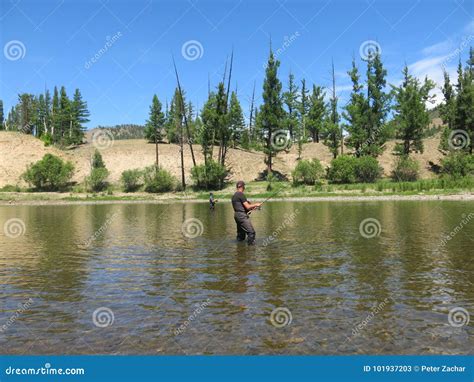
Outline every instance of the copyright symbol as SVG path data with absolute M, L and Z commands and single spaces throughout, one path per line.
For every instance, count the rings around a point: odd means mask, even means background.
M 417 372 L 420 370 L 419 366 L 414 366 L 414 371 Z

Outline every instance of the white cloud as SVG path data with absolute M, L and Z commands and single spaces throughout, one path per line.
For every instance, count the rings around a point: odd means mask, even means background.
M 449 40 L 444 40 L 446 41 L 439 42 L 430 46 L 427 47 L 422 50 L 422 54 L 426 55 L 437 54 L 442 54 L 448 51 L 453 49 L 454 45 L 453 41 Z
M 452 82 L 456 83 L 457 73 L 457 65 L 460 56 L 465 56 L 468 51 L 470 46 L 474 40 L 474 21 L 472 21 L 464 27 L 462 36 L 458 34 L 452 38 L 442 41 L 422 49 L 421 54 L 424 57 L 408 66 L 410 73 L 422 81 L 427 77 L 435 82 L 436 87 L 432 93 L 436 96 L 435 103 L 429 107 L 437 105 L 443 101 L 443 96 L 440 89 L 444 82 L 444 78 L 443 71 L 445 70 L 449 75 Z

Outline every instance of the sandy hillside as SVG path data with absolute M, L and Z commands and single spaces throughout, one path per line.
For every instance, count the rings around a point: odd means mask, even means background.
M 90 142 L 72 150 L 64 151 L 51 147 L 45 147 L 41 141 L 31 136 L 12 132 L 0 132 L 0 187 L 7 185 L 23 184 L 20 180 L 21 175 L 29 164 L 39 160 L 48 152 L 59 156 L 74 163 L 76 171 L 73 180 L 81 183 L 90 170 L 90 161 L 95 148 Z M 117 182 L 125 169 L 140 168 L 153 164 L 155 160 L 155 145 L 146 143 L 142 140 L 117 140 L 108 148 L 101 150 L 106 165 L 111 173 L 110 178 L 111 182 Z M 263 160 L 264 156 L 262 152 L 250 152 L 238 149 L 229 149 L 228 163 L 232 171 L 232 179 L 243 179 L 247 181 L 255 179 L 265 167 Z M 439 142 L 439 137 L 425 140 L 425 153 L 413 155 L 420 163 L 422 177 L 430 177 L 435 176 L 429 170 L 429 160 L 438 164 L 441 155 L 437 149 Z M 180 158 L 178 145 L 160 144 L 160 165 L 171 171 L 175 176 L 180 177 Z M 309 143 L 304 146 L 303 159 L 318 158 L 326 167 L 331 162 L 332 156 L 326 146 L 321 143 Z M 297 148 L 295 144 L 288 153 L 280 152 L 274 162 L 276 170 L 289 175 L 296 164 L 297 156 Z M 392 153 L 395 142 L 391 141 L 386 144 L 386 149 L 384 153 L 379 159 L 381 165 L 384 169 L 385 175 L 389 175 L 395 159 Z M 192 163 L 189 147 L 185 146 L 185 163 L 186 175 L 189 180 Z M 198 164 L 203 162 L 200 146 L 196 145 L 194 149 Z

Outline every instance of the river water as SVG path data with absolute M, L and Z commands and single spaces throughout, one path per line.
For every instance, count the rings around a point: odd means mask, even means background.
M 235 240 L 235 226 L 231 206 L 221 201 L 213 212 L 203 203 L 70 205 L 66 206 L 0 206 L 0 349 L 2 354 L 469 354 L 474 348 L 474 202 L 456 201 L 290 202 L 268 202 L 261 211 L 254 212 L 251 218 L 257 232 L 257 246 L 250 247 Z

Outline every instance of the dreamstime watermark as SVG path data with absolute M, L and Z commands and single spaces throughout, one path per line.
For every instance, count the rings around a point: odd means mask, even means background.
M 108 130 L 102 129 L 93 132 L 92 137 L 92 142 L 93 146 L 99 150 L 105 150 L 113 146 L 114 142 L 114 137 L 112 133 Z
M 374 237 L 379 236 L 382 230 L 380 222 L 377 219 L 373 218 L 366 218 L 360 223 L 359 227 L 359 231 L 361 235 L 362 236 L 369 239 Z
M 106 221 L 101 226 L 101 227 L 92 234 L 83 244 L 84 246 L 89 247 L 92 243 L 94 241 L 104 233 L 109 227 L 115 218 L 118 214 L 118 212 L 116 212 L 106 219 Z
M 85 62 L 84 67 L 87 70 L 91 68 L 94 64 L 98 62 L 105 53 L 123 36 L 121 32 L 119 31 L 112 36 L 108 36 L 107 35 L 105 44 L 87 61 Z
M 380 45 L 377 41 L 371 40 L 366 40 L 360 45 L 359 50 L 359 54 L 362 60 L 369 60 L 367 59 L 372 58 L 377 54 L 381 54 L 382 50 Z
M 384 300 L 372 308 L 365 318 L 360 322 L 356 325 L 353 328 L 351 332 L 351 336 L 346 339 L 346 341 L 352 341 L 352 339 L 360 335 L 363 330 L 370 324 L 377 314 L 384 310 L 388 303 L 390 302 L 391 298 L 387 297 Z
M 471 41 L 474 39 L 474 35 L 472 33 L 470 36 L 464 37 L 460 45 L 452 52 L 447 56 L 441 65 L 444 70 L 446 70 L 446 65 L 451 61 L 454 59 L 458 58 L 465 49 L 470 46 Z
M 6 236 L 14 239 L 24 235 L 26 231 L 26 226 L 23 220 L 18 218 L 11 218 L 4 223 L 4 228 L 3 226 L 4 233 Z
M 291 312 L 288 308 L 284 307 L 278 307 L 273 310 L 270 315 L 270 321 L 273 326 L 277 328 L 281 328 L 287 326 L 291 324 L 293 319 Z
M 284 130 L 278 130 L 274 132 L 273 132 L 271 136 L 270 143 L 271 146 L 274 150 L 279 151 L 285 150 L 290 146 L 291 142 L 290 136 L 288 131 Z
M 181 49 L 181 53 L 184 58 L 189 61 L 192 61 L 197 60 L 203 57 L 204 51 L 203 45 L 199 41 L 195 40 L 188 40 L 182 45 Z
M 285 214 L 283 222 L 273 231 L 271 235 L 265 238 L 263 242 L 263 246 L 266 247 L 278 237 L 284 229 L 286 229 L 289 225 L 293 224 L 299 211 L 300 210 L 296 209 L 290 214 Z
M 38 368 L 34 367 L 25 367 L 21 368 L 15 367 L 10 366 L 5 369 L 5 374 L 8 375 L 85 375 L 85 368 L 52 368 L 50 363 L 45 363 L 44 366 Z
M 23 313 L 31 307 L 33 303 L 33 299 L 29 298 L 27 301 L 18 305 L 18 308 L 13 314 L 6 322 L 6 323 L 1 326 L 0 327 L 0 333 L 4 332 L 15 323 L 22 313 Z
M 444 248 L 450 240 L 454 238 L 473 218 L 474 220 L 474 213 L 470 212 L 469 214 L 463 214 L 461 215 L 462 219 L 459 224 L 454 227 L 449 233 L 442 238 L 438 246 L 440 248 Z
M 20 126 L 17 131 L 19 133 L 25 134 L 29 134 L 32 130 L 32 126 L 29 122 L 24 125 Z
M 181 228 L 183 235 L 188 238 L 192 239 L 202 235 L 204 231 L 204 229 L 202 221 L 196 218 L 191 218 L 184 221 Z
M 101 328 L 105 328 L 112 325 L 114 323 L 115 317 L 113 312 L 110 308 L 106 307 L 99 307 L 94 311 L 92 316 L 92 320 L 95 326 Z
M 203 311 L 210 303 L 210 299 L 208 298 L 207 300 L 199 304 L 197 304 L 197 306 L 192 313 L 178 328 L 174 330 L 174 335 L 176 336 L 184 333 L 188 327 Z
M 380 126 L 376 128 L 376 129 L 370 136 L 370 137 L 366 139 L 367 140 L 363 142 L 360 147 L 359 147 L 355 150 L 355 154 L 359 156 L 363 153 L 365 149 L 375 143 L 377 138 L 381 132 L 382 128 L 382 126 Z
M 461 327 L 466 326 L 469 324 L 470 318 L 469 312 L 465 309 L 461 307 L 455 307 L 450 310 L 448 316 L 448 321 L 451 326 L 456 327 Z
M 458 150 L 463 149 L 468 147 L 470 142 L 470 138 L 468 132 L 464 130 L 460 129 L 455 129 L 450 132 L 448 139 L 448 144 L 450 148 L 454 150 Z
M 300 31 L 296 31 L 289 36 L 284 36 L 282 45 L 273 51 L 275 60 L 277 60 L 301 35 Z M 262 63 L 262 67 L 265 71 L 267 67 L 267 62 L 263 62 L 265 63 Z
M 22 42 L 18 40 L 11 40 L 4 45 L 4 55 L 8 60 L 12 61 L 16 61 L 24 58 L 26 54 L 26 48 L 23 42 Z

